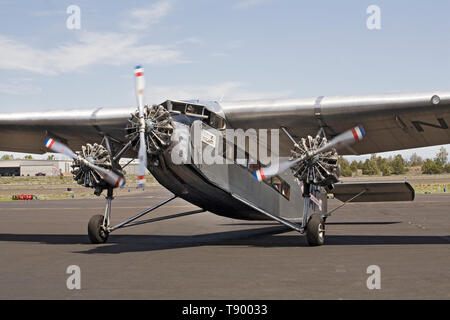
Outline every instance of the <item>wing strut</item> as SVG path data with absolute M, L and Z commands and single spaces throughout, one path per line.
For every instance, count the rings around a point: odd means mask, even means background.
M 327 217 L 332 215 L 331 214 L 344 206 L 348 203 L 354 200 L 365 193 L 368 190 L 364 189 L 366 190 L 363 190 L 349 199 L 344 202 L 340 205 L 332 210 L 328 212 L 323 216 Z
M 110 227 L 111 207 L 113 196 L 113 188 L 109 188 L 106 198 L 106 206 L 104 215 L 94 215 L 89 222 L 88 229 L 88 234 L 92 243 L 102 243 L 106 242 L 110 233 L 115 230 L 122 228 L 169 219 L 203 212 L 207 211 L 203 209 L 199 209 L 187 212 L 180 213 L 167 216 L 138 221 L 134 221 L 173 200 L 179 197 L 173 195 L 168 198 L 122 222 L 114 226 Z
M 249 201 L 236 194 L 232 193 L 232 196 L 236 199 L 240 201 L 250 207 L 256 210 L 265 215 L 271 219 L 275 220 L 288 227 L 302 234 L 304 233 L 304 228 L 300 225 L 296 223 L 291 222 L 285 219 L 278 216 L 272 214 L 258 207 Z

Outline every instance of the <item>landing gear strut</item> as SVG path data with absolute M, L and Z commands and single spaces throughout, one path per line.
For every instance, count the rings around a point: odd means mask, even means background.
M 304 183 L 303 187 L 303 191 L 304 207 L 303 213 L 302 226 L 305 233 L 306 230 L 306 241 L 309 246 L 319 246 L 324 244 L 325 236 L 325 219 L 321 214 L 315 213 L 308 217 L 308 209 L 310 202 L 311 195 L 310 190 L 311 187 L 310 184 Z
M 308 245 L 313 246 L 319 246 L 324 244 L 325 234 L 325 223 L 326 215 L 315 213 L 308 217 L 308 209 L 310 201 L 309 185 L 305 186 L 304 190 L 308 189 L 307 193 L 303 195 L 304 202 L 304 206 L 303 217 L 301 225 L 297 223 L 288 220 L 276 215 L 274 215 L 260 208 L 251 202 L 240 196 L 236 194 L 232 194 L 233 197 L 263 214 L 272 219 L 279 222 L 288 227 L 302 234 L 306 234 L 306 241 Z
M 94 215 L 90 220 L 88 224 L 88 235 L 91 242 L 91 243 L 96 244 L 104 243 L 107 241 L 109 234 L 104 225 L 104 216 L 97 214 L 99 215 Z
M 109 187 L 107 190 L 105 214 L 103 215 L 94 215 L 90 220 L 88 224 L 88 234 L 90 241 L 94 244 L 105 243 L 107 240 L 110 232 L 109 230 L 109 224 L 111 212 L 111 204 L 113 199 L 113 188 Z
M 105 243 L 107 240 L 110 233 L 115 230 L 126 227 L 159 221 L 184 216 L 204 212 L 204 209 L 200 209 L 164 217 L 158 217 L 158 218 L 136 221 L 139 218 L 147 214 L 173 200 L 177 198 L 177 196 L 173 195 L 167 199 L 160 202 L 155 205 L 124 221 L 114 226 L 110 226 L 111 210 L 111 206 L 113 198 L 113 188 L 109 188 L 106 197 L 106 206 L 104 215 L 94 215 L 90 220 L 88 226 L 88 235 L 91 243 L 96 244 Z
M 311 215 L 306 226 L 306 240 L 308 245 L 311 246 L 319 246 L 324 244 L 325 236 L 325 224 L 324 219 L 318 214 L 316 213 Z

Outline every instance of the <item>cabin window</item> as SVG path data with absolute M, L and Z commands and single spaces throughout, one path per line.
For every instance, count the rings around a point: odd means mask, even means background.
M 263 181 L 270 186 L 275 190 L 282 195 L 288 200 L 290 199 L 290 185 L 279 176 L 275 176 L 269 179 Z M 253 173 L 262 168 L 260 161 L 254 161 L 250 155 L 245 151 L 245 159 L 238 159 L 241 161 L 237 163 L 236 154 L 236 147 L 235 150 L 235 162 L 242 167 L 246 168 L 249 172 Z
M 255 160 L 250 156 L 248 152 L 244 152 L 244 159 L 237 159 L 238 154 L 238 150 L 237 145 L 233 145 L 233 148 L 227 147 L 227 142 L 225 138 L 223 138 L 223 146 L 224 150 L 222 156 L 226 159 L 231 159 L 234 163 L 247 170 L 252 174 L 263 167 L 260 162 Z M 276 176 L 269 179 L 263 181 L 270 186 L 281 195 L 288 200 L 290 200 L 290 185 L 279 176 Z
M 288 200 L 290 199 L 290 186 L 287 182 L 283 181 L 282 180 L 282 184 L 281 188 L 282 188 L 281 194 Z
M 266 180 L 265 183 L 269 184 L 269 185 L 282 195 L 288 200 L 290 199 L 290 185 L 280 177 L 279 176 L 275 176 L 270 179 Z

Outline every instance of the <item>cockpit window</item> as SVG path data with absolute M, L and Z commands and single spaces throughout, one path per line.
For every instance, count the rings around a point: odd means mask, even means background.
M 214 128 L 220 130 L 226 129 L 225 128 L 225 120 L 221 117 L 214 113 L 211 113 L 209 119 L 209 125 Z
M 167 101 L 166 105 L 169 111 L 173 114 L 184 114 L 188 116 L 200 119 L 206 124 L 213 128 L 218 130 L 222 130 L 226 128 L 226 123 L 225 119 L 213 112 L 208 109 L 202 105 L 193 103 L 178 101 Z

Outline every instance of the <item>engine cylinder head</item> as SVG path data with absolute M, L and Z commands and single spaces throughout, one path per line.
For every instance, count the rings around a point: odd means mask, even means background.
M 338 152 L 334 149 L 330 149 L 330 150 L 320 153 L 310 158 L 308 157 L 305 161 L 301 161 L 292 168 L 294 172 L 294 176 L 306 183 L 323 186 L 327 186 L 337 182 L 339 179 Z M 291 150 L 291 156 L 293 159 L 301 157 L 306 154 L 312 154 L 327 143 L 327 139 L 318 135 L 314 138 L 310 136 L 301 139 L 299 143 L 296 144 L 293 150 Z
M 82 159 L 75 159 L 72 165 L 74 178 L 77 183 L 86 187 L 95 189 L 94 193 L 99 196 L 103 190 L 109 187 L 109 185 L 103 178 L 100 173 L 86 165 L 83 160 L 87 161 L 103 169 L 115 171 L 118 175 L 123 177 L 122 172 L 117 172 L 113 167 L 111 156 L 105 147 L 100 144 L 95 143 L 93 144 L 87 144 L 80 149 L 82 150 L 75 153 Z
M 170 145 L 171 137 L 174 127 L 171 116 L 167 109 L 161 105 L 154 105 L 150 106 L 146 105 L 144 108 L 144 117 L 141 121 L 145 121 L 145 136 L 147 149 L 147 153 L 151 155 L 155 155 L 160 153 Z M 140 126 L 139 111 L 136 111 L 128 121 L 128 124 L 126 128 L 126 138 L 133 141 L 133 148 L 137 151 L 139 147 L 139 129 L 144 126 Z

